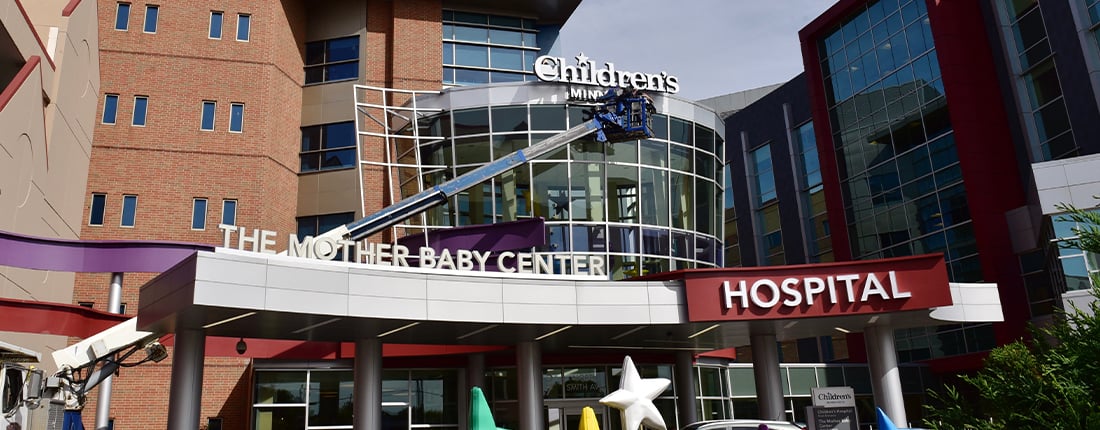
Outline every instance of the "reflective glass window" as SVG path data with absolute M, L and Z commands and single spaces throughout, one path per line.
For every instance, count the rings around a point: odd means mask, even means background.
M 208 32 L 208 37 L 212 39 L 220 39 L 222 34 L 222 30 L 223 12 L 217 11 L 212 11 L 210 15 L 210 22 Z
M 99 226 L 103 225 L 106 200 L 106 195 L 104 194 L 94 193 L 96 194 L 92 194 L 90 210 L 89 211 L 89 225 L 95 226 Z
M 309 84 L 343 80 L 358 78 L 359 50 L 359 35 L 340 38 L 310 42 L 306 43 L 305 70 L 305 83 Z
M 157 29 L 158 16 L 159 12 L 159 6 L 153 5 L 147 5 L 146 8 L 143 30 L 146 33 L 155 33 Z
M 204 230 L 206 227 L 207 199 L 197 198 L 193 200 L 193 208 L 191 229 L 196 230 Z
M 125 195 L 123 198 L 121 221 L 121 226 L 126 227 L 134 227 L 136 219 L 137 195 Z
M 243 128 L 243 115 L 244 105 L 239 103 L 231 104 L 230 117 L 230 121 L 229 132 L 242 132 Z
M 230 225 L 236 225 L 237 209 L 237 200 L 232 200 L 228 199 L 223 201 L 221 224 Z
M 300 155 L 300 171 L 304 172 L 354 167 L 357 159 L 356 152 L 356 133 L 354 121 L 301 127 L 302 141 Z
M 115 21 L 115 29 L 118 30 L 124 31 L 128 30 L 128 22 L 130 13 L 131 3 L 118 3 L 117 6 Z
M 115 124 L 118 105 L 118 94 L 105 94 L 103 113 L 102 116 L 102 123 L 107 124 Z
M 200 129 L 208 131 L 214 130 L 214 126 L 216 106 L 216 102 L 212 101 L 203 101 L 202 103 L 201 120 Z
M 239 14 L 237 22 L 237 31 L 236 40 L 241 41 L 248 41 L 250 37 L 250 30 L 251 16 L 246 14 Z
M 134 100 L 134 108 L 132 125 L 137 126 L 146 126 L 146 118 L 148 101 L 148 97 L 144 96 L 136 96 Z

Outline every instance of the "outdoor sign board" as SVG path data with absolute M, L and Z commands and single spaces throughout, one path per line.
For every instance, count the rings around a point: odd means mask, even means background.
M 815 430 L 854 430 L 859 428 L 855 402 L 854 390 L 850 387 L 819 387 L 811 389 L 813 405 L 806 408 L 810 429 Z
M 684 277 L 689 320 L 693 322 L 794 318 L 803 317 L 867 314 L 926 309 L 952 304 L 946 268 L 941 253 L 917 256 L 865 261 L 786 266 L 704 270 L 694 271 Z

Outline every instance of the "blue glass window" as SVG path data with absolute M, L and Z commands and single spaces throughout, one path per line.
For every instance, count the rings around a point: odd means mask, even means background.
M 759 203 L 763 203 L 777 198 L 770 148 L 770 143 L 752 151 L 751 156 L 754 164 L 753 169 L 753 174 L 756 180 L 755 183 Z
M 124 227 L 134 227 L 136 218 L 137 196 L 136 195 L 123 195 L 123 205 L 120 225 Z
M 115 124 L 118 104 L 118 95 L 114 94 L 107 94 L 105 97 L 102 121 L 105 124 Z
M 221 224 L 230 225 L 236 225 L 237 207 L 237 200 L 223 200 L 223 206 L 222 211 Z
M 89 225 L 96 226 L 102 226 L 104 219 L 106 196 L 105 194 L 92 194 L 89 221 Z
M 144 27 L 143 31 L 147 33 L 155 33 L 157 29 L 158 16 L 159 12 L 159 6 L 153 5 L 147 5 L 144 23 Z
M 237 35 L 236 37 L 238 41 L 248 41 L 250 36 L 250 15 L 244 14 L 239 14 L 237 22 Z
M 219 11 L 212 11 L 210 17 L 209 38 L 216 39 L 220 39 L 222 35 L 222 27 L 223 13 Z
M 520 82 L 533 80 L 533 63 L 539 52 L 535 43 L 536 35 L 531 21 L 519 18 L 463 12 L 444 11 L 443 22 L 443 44 L 444 84 L 465 85 L 504 82 Z
M 354 167 L 357 160 L 356 151 L 356 132 L 354 122 L 345 122 L 311 126 L 302 128 L 302 144 L 300 156 L 301 165 L 300 172 L 306 172 Z
M 202 107 L 201 130 L 214 130 L 214 122 L 215 118 L 216 102 L 212 101 L 203 101 Z
M 116 16 L 115 29 L 124 31 L 128 29 L 128 23 L 131 5 L 128 3 L 118 3 L 117 11 Z
M 206 226 L 207 200 L 202 198 L 197 198 L 193 200 L 193 209 L 191 229 L 196 230 L 204 230 Z
M 359 36 L 340 38 L 306 43 L 305 74 L 305 83 L 310 84 L 358 78 L 359 42 Z
M 148 98 L 144 96 L 135 96 L 134 109 L 132 125 L 137 126 L 145 126 L 146 122 L 147 106 Z
M 231 103 L 230 121 L 229 132 L 242 132 L 243 124 L 243 113 L 244 105 L 239 103 Z

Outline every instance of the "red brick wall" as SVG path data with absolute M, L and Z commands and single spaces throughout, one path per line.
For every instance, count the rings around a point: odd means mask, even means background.
M 306 2 L 295 0 L 268 1 L 238 0 L 159 2 L 159 20 L 156 34 L 143 33 L 145 1 L 132 1 L 129 31 L 114 31 L 116 1 L 99 0 L 101 80 L 100 101 L 106 93 L 119 94 L 116 125 L 96 125 L 84 216 L 87 220 L 91 192 L 108 194 L 103 226 L 82 228 L 82 239 L 134 239 L 222 243 L 218 226 L 223 198 L 238 200 L 237 225 L 283 232 L 295 232 L 296 199 L 298 179 Z M 439 89 L 441 73 L 441 0 L 369 1 L 360 81 L 369 85 L 409 89 Z M 163 429 L 167 420 L 171 358 L 162 362 L 127 369 L 115 380 L 111 409 L 117 429 Z M 201 423 L 209 417 L 223 417 L 225 429 L 248 429 L 251 410 L 250 360 L 236 357 L 206 357 Z M 106 310 L 109 274 L 82 274 L 77 277 L 73 302 L 94 302 L 96 309 Z M 123 300 L 132 316 L 138 309 L 138 288 L 156 274 L 125 274 Z M 122 194 L 138 195 L 136 225 L 132 228 L 119 228 Z M 191 230 L 192 200 L 196 197 L 208 198 L 206 230 Z M 146 127 L 131 127 L 134 95 L 149 96 Z M 218 102 L 214 131 L 200 131 L 201 106 L 204 99 Z M 243 133 L 228 133 L 229 103 L 245 103 Z M 251 14 L 250 41 L 235 41 L 237 13 Z M 385 184 L 381 169 L 365 169 L 364 182 L 366 190 L 381 190 Z M 223 11 L 222 39 L 207 38 L 211 10 Z M 390 203 L 380 191 L 367 194 L 368 213 Z M 93 426 L 96 393 L 92 392 L 85 410 L 85 426 Z M 381 160 L 384 153 L 380 143 L 364 149 L 367 159 Z M 279 234 L 277 248 L 284 248 L 285 234 Z M 103 116 L 101 100 L 96 121 Z

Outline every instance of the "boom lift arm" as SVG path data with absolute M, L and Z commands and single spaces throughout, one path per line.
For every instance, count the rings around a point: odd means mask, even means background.
M 650 97 L 637 93 L 619 94 L 613 89 L 599 101 L 604 102 L 593 110 L 591 119 L 566 131 L 489 163 L 441 184 L 404 199 L 373 214 L 327 232 L 323 236 L 358 240 L 393 226 L 404 220 L 444 203 L 451 197 L 489 179 L 525 164 L 531 160 L 595 132 L 597 141 L 612 143 L 651 137 L 650 116 L 654 111 Z

